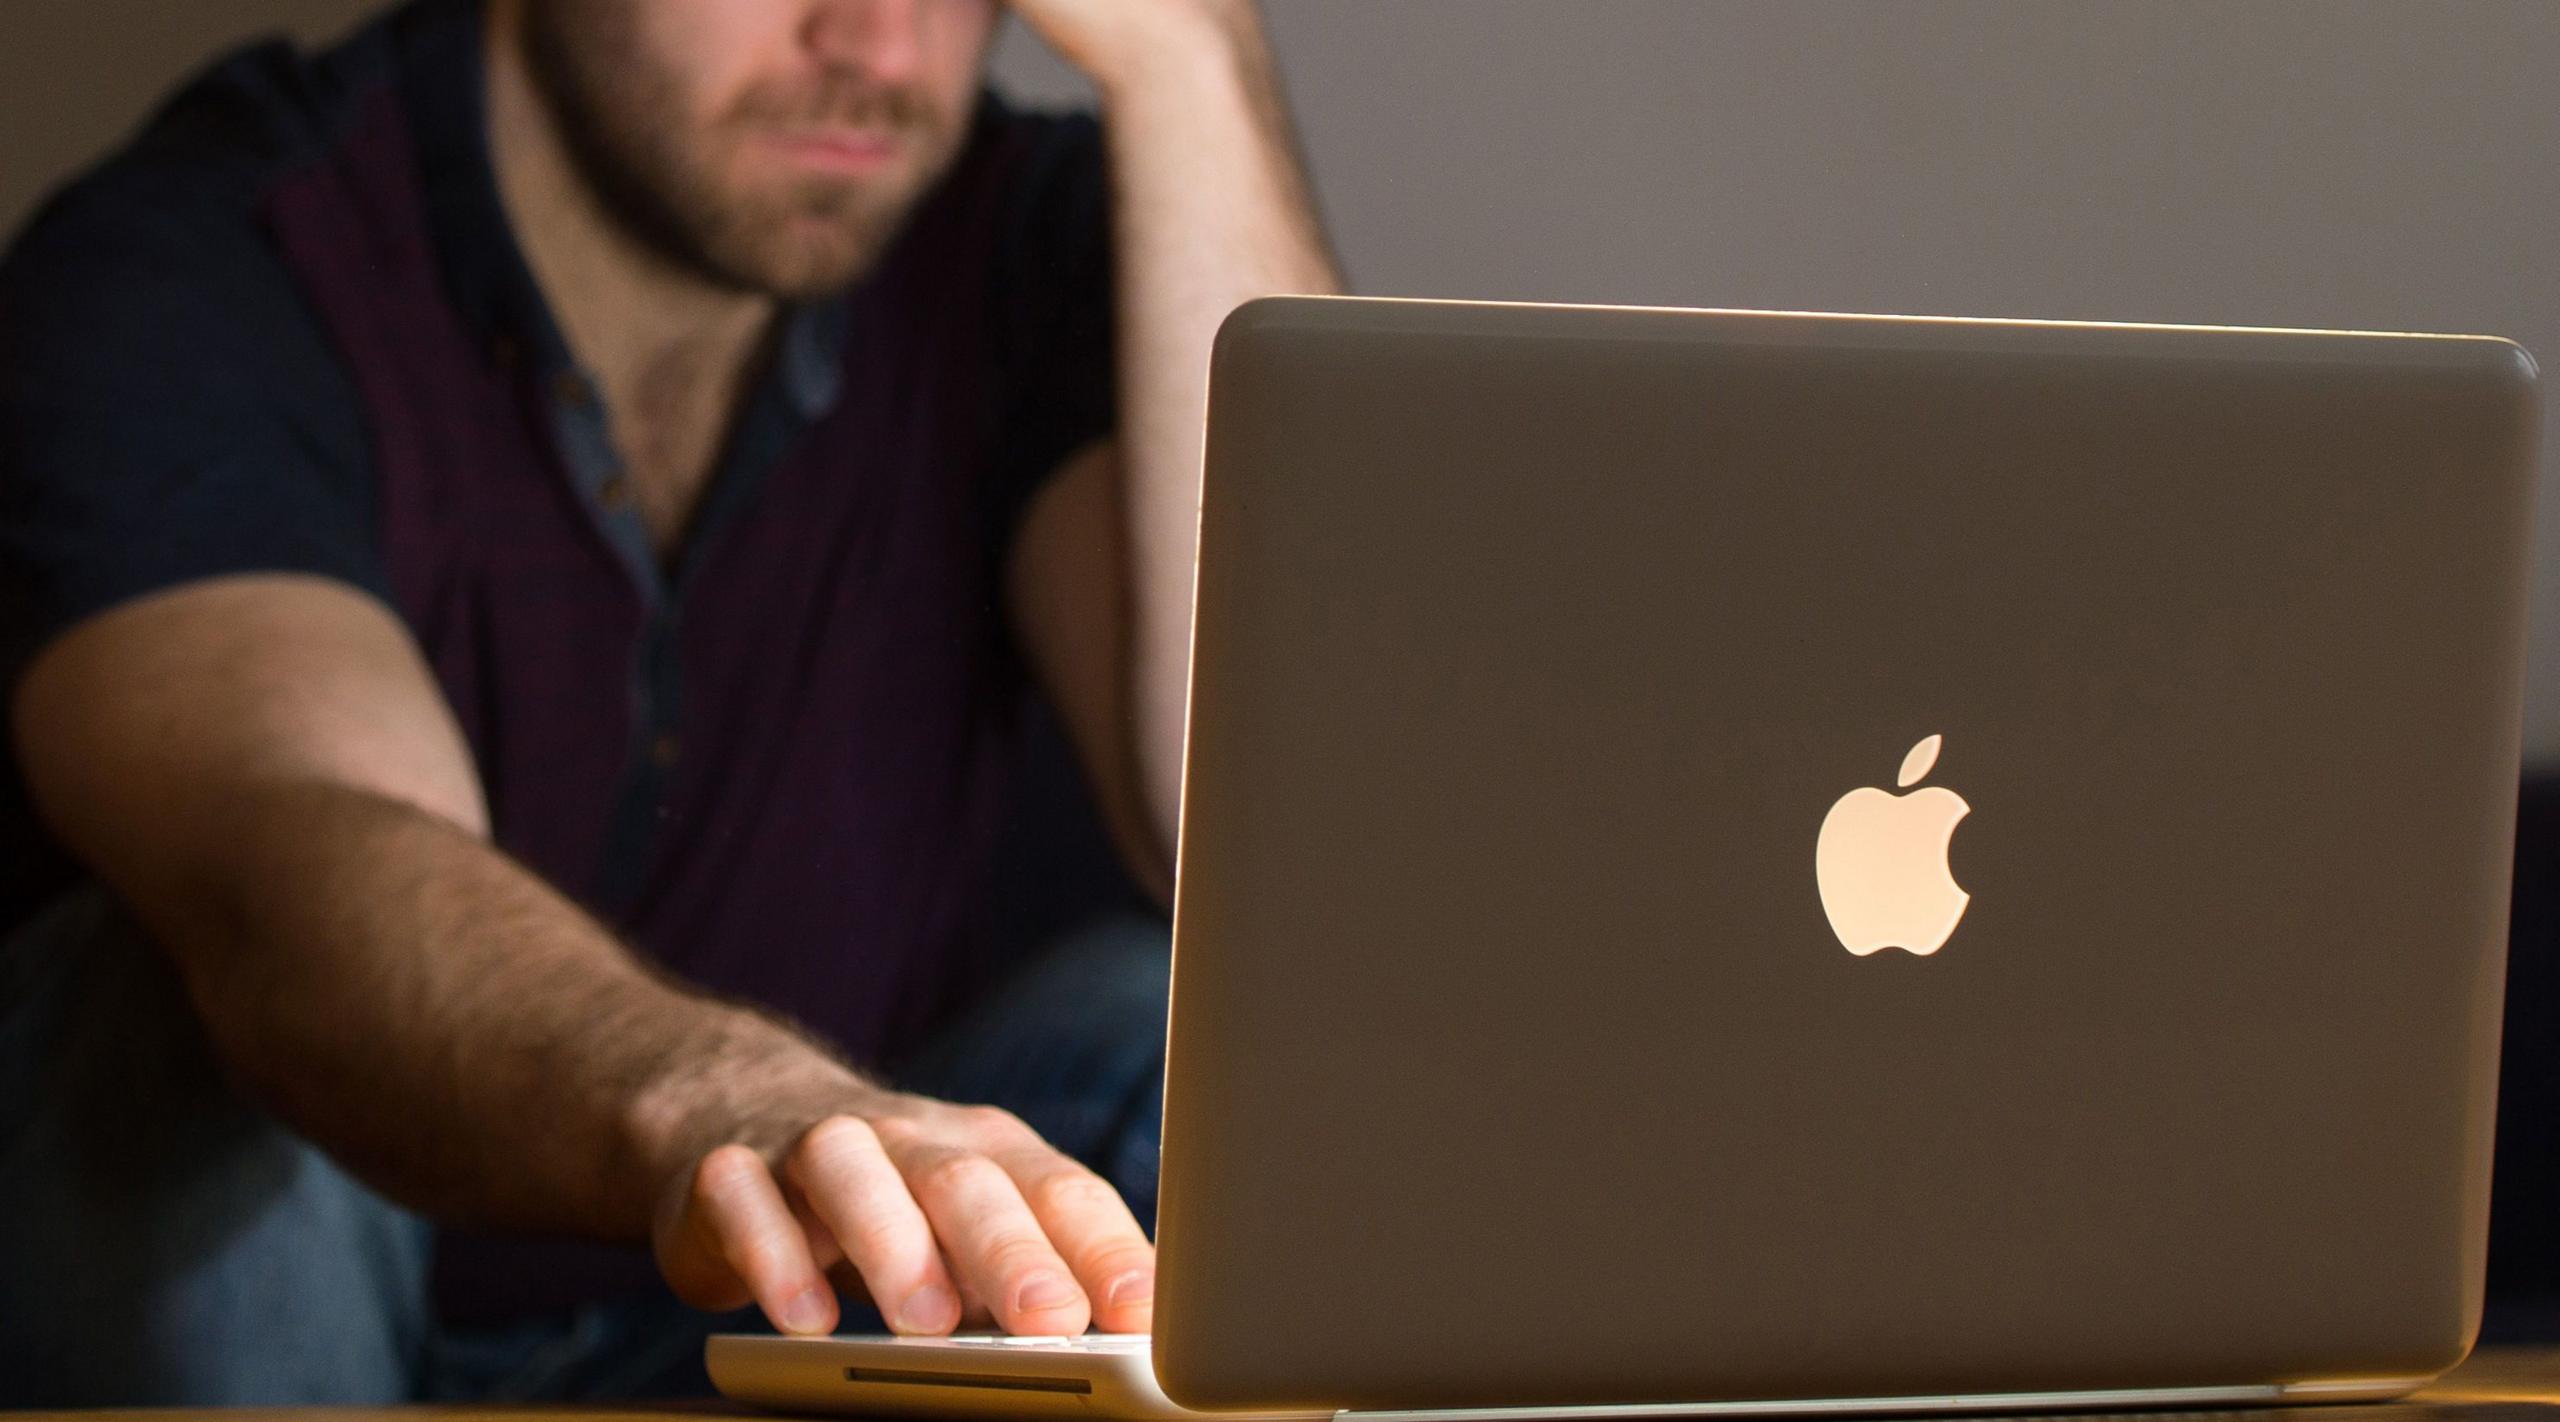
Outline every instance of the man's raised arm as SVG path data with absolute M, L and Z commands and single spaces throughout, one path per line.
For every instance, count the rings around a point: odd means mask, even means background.
M 1209 356 L 1216 329 L 1233 308 L 1259 295 L 1334 293 L 1341 285 L 1295 145 L 1259 13 L 1251 0 L 1012 0 L 1031 27 L 1092 80 L 1100 98 L 1113 187 L 1121 415 L 1117 442 L 1072 458 L 1029 509 L 1010 567 L 1012 611 L 1095 783 L 1103 811 L 1139 879 L 1168 901 L 1177 822 Z

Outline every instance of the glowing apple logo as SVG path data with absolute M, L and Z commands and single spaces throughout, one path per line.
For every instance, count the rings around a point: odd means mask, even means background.
M 1935 953 L 1953 933 L 1969 902 L 1969 894 L 1956 883 L 1948 867 L 1948 843 L 1971 807 L 1954 791 L 1936 786 L 1900 796 L 1871 786 L 1854 789 L 1834 803 L 1820 828 L 1816 851 L 1817 886 L 1829 923 L 1848 952 L 1861 957 L 1894 946 L 1922 956 Z M 1903 761 L 1896 784 L 1906 789 L 1927 775 L 1938 758 L 1943 737 L 1933 734 L 1914 745 Z

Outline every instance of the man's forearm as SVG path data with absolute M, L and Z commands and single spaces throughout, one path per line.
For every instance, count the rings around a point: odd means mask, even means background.
M 387 1194 L 442 1218 L 626 1239 L 647 1234 L 655 1189 L 694 1156 L 733 1136 L 739 1094 L 843 1093 L 859 1080 L 786 1028 L 753 1012 L 692 994 L 650 971 L 539 878 L 457 826 L 394 800 L 342 788 L 262 791 L 240 807 L 239 832 L 203 887 L 204 915 L 160 912 L 155 930 L 194 938 L 178 956 L 222 1057 L 282 1116 Z
M 1154 43 L 1128 46 L 1118 61 L 1096 63 L 1116 194 L 1123 460 L 1133 588 L 1132 696 L 1139 762 L 1157 829 L 1170 849 L 1178 810 L 1208 355 L 1217 326 L 1234 307 L 1261 294 L 1335 292 L 1341 281 L 1320 229 L 1258 19 L 1250 5 L 1219 3 L 1208 22 L 1169 31 Z

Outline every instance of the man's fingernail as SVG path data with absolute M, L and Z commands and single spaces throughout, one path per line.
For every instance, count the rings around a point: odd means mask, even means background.
M 796 1296 L 785 1304 L 781 1324 L 788 1331 L 798 1333 L 815 1333 L 823 1330 L 827 1324 L 828 1300 L 824 1289 L 813 1287 Z
M 1072 1283 L 1060 1274 L 1045 1271 L 1029 1276 L 1017 1295 L 1018 1307 L 1024 1311 L 1038 1311 L 1067 1306 L 1075 1301 L 1077 1292 Z
M 1106 1305 L 1116 1308 L 1148 1303 L 1152 1300 L 1154 1273 L 1150 1270 L 1139 1270 L 1119 1276 L 1106 1289 Z
M 900 1326 L 908 1333 L 939 1333 L 957 1325 L 959 1311 L 958 1300 L 950 1291 L 939 1285 L 926 1285 L 910 1295 L 900 1313 Z

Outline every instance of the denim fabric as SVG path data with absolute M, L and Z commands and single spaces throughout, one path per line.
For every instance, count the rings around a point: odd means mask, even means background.
M 236 1093 L 226 1081 L 168 963 L 102 891 L 68 894 L 0 945 L 0 1347 L 0 1407 L 403 1401 L 426 1339 L 427 1226 L 367 1191 Z
M 1014 1112 L 1047 1140 L 1111 1180 L 1153 1237 L 1162 1117 L 1170 954 L 1166 927 L 1158 920 L 1130 915 L 1107 917 L 1063 939 L 1009 978 L 892 1076 L 895 1086 L 940 1099 L 999 1104 Z
M 166 961 L 102 893 L 69 896 L 0 946 L 0 1309 L 0 1407 L 595 1400 L 707 1393 L 701 1343 L 712 1332 L 762 1329 L 755 1313 L 703 1316 L 662 1293 L 608 1300 L 495 1328 L 438 1329 L 425 1302 L 431 1229 L 358 1184 L 228 1085 Z M 1005 1105 L 1115 1183 L 1152 1229 L 1170 954 L 1161 923 L 1134 917 L 1101 921 L 1037 956 L 891 1076 L 905 1090 Z M 849 1300 L 843 1330 L 880 1331 L 878 1315 Z

